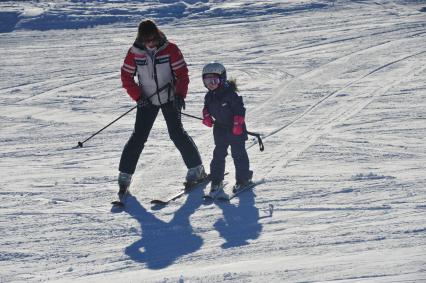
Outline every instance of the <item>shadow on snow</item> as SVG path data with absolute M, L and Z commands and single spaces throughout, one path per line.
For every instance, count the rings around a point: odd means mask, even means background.
M 223 218 L 219 219 L 214 225 L 215 229 L 219 232 L 220 236 L 226 241 L 222 246 L 223 249 L 237 247 L 249 244 L 247 240 L 251 239 L 253 240 L 258 238 L 262 230 L 262 226 L 259 222 L 259 210 L 255 205 L 255 193 L 251 190 L 249 190 L 239 195 L 239 203 L 237 204 L 222 202 L 218 202 L 218 206 L 223 210 Z
M 194 233 L 193 229 L 190 223 L 189 218 L 201 204 L 203 189 L 197 189 L 189 194 L 184 205 L 177 210 L 174 215 L 172 220 L 168 222 L 163 221 L 157 218 L 143 207 L 134 196 L 130 195 L 127 200 L 127 207 L 126 212 L 139 222 L 141 226 L 142 234 L 141 239 L 132 244 L 125 249 L 125 253 L 134 261 L 146 263 L 148 268 L 153 269 L 162 269 L 172 264 L 178 258 L 184 255 L 192 253 L 200 249 L 203 243 L 202 238 Z
M 190 222 L 189 218 L 202 204 L 203 189 L 200 188 L 188 194 L 187 200 L 175 213 L 171 221 L 167 222 L 161 220 L 157 218 L 143 207 L 134 196 L 130 195 L 127 200 L 127 207 L 126 212 L 131 216 L 138 221 L 141 226 L 142 234 L 141 239 L 133 243 L 125 249 L 125 253 L 133 260 L 137 262 L 146 263 L 148 268 L 153 269 L 160 269 L 165 268 L 173 264 L 175 260 L 184 255 L 194 253 L 202 247 L 203 243 L 202 237 L 195 234 Z M 225 249 L 235 247 L 243 246 L 248 244 L 247 240 L 257 238 L 262 230 L 262 225 L 258 223 L 259 217 L 259 211 L 255 206 L 254 199 L 255 195 L 252 190 L 240 195 L 240 201 L 238 205 L 222 202 L 217 203 L 223 212 L 223 217 L 214 223 L 214 227 L 225 241 L 221 247 Z

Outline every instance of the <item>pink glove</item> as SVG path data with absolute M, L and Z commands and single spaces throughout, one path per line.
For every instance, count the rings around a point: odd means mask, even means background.
M 244 117 L 242 116 L 234 116 L 234 121 L 232 131 L 234 135 L 241 135 L 243 132 L 243 127 L 242 127 L 244 123 Z
M 214 122 L 213 119 L 208 111 L 207 107 L 206 109 L 205 107 L 203 110 L 203 118 L 202 123 L 208 127 L 212 127 Z

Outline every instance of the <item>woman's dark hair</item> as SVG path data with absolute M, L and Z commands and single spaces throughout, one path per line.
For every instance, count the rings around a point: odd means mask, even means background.
M 143 44 L 144 40 L 145 39 L 155 37 L 156 39 L 160 39 L 162 34 L 163 34 L 154 21 L 150 19 L 148 19 L 141 22 L 140 23 L 138 29 L 138 34 L 136 40 L 139 43 Z

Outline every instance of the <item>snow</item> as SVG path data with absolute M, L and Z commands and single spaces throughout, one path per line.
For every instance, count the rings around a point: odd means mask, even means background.
M 0 282 L 426 282 L 426 149 L 425 145 L 426 71 L 426 3 L 422 1 L 266 1 L 0 1 L 0 139 L 1 143 L 0 158 Z M 191 81 L 186 113 L 200 117 L 205 92 L 200 76 L 203 65 L 214 60 L 223 61 L 230 77 L 236 78 L 247 108 L 248 130 L 262 133 L 265 151 L 261 153 L 255 140 L 248 140 L 247 147 L 256 179 L 266 179 L 253 190 L 242 194 L 229 203 L 203 204 L 203 190 L 198 190 L 161 209 L 149 205 L 154 196 L 164 198 L 178 191 L 187 171 L 168 134 L 161 114 L 157 119 L 135 174 L 128 208 L 123 213 L 112 213 L 110 203 L 117 191 L 117 169 L 122 149 L 132 130 L 135 112 L 129 114 L 79 148 L 75 146 L 135 105 L 121 88 L 120 67 L 127 50 L 135 38 L 138 22 L 146 17 L 155 18 L 168 37 L 179 45 L 189 65 Z M 208 168 L 213 148 L 211 131 L 197 120 L 185 117 L 184 126 L 196 143 Z M 232 158 L 227 158 L 227 191 L 234 182 Z

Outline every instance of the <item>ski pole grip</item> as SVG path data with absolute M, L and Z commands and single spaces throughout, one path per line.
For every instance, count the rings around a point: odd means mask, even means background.
M 247 131 L 248 136 L 249 135 L 254 136 L 257 138 L 259 146 L 260 151 L 264 151 L 264 147 L 263 142 L 260 136 L 260 134 Z
M 247 131 L 247 134 L 253 136 L 254 136 L 257 138 L 260 150 L 260 151 L 264 151 L 264 147 L 263 142 L 259 133 L 255 133 Z M 203 118 L 202 118 L 185 113 L 184 113 L 180 111 L 180 114 L 185 116 L 200 120 L 203 120 Z M 232 128 L 232 126 L 230 125 L 221 124 L 214 121 L 213 124 L 215 124 L 219 126 L 220 127 L 228 128 Z
M 260 136 L 261 135 L 257 136 L 260 150 L 262 153 L 264 151 L 264 147 L 263 142 Z

